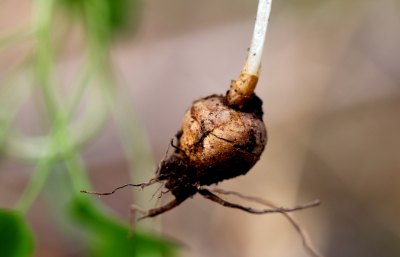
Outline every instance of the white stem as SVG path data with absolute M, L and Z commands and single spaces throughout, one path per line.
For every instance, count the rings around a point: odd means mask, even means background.
M 248 74 L 258 76 L 259 69 L 260 69 L 262 53 L 263 52 L 265 37 L 268 25 L 271 8 L 272 0 L 259 0 L 255 25 L 254 29 L 253 36 L 247 60 L 243 71 Z
M 247 59 L 238 79 L 232 82 L 230 88 L 227 93 L 226 98 L 229 104 L 241 108 L 250 99 L 253 94 L 258 81 L 258 77 L 261 64 L 261 60 L 264 44 L 271 8 L 272 0 L 259 0 L 253 36 Z

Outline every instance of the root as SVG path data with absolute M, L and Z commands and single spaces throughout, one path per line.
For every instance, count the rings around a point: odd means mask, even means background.
M 150 182 L 145 183 L 135 184 L 130 184 L 132 183 L 127 184 L 117 187 L 112 191 L 110 192 L 102 193 L 91 191 L 82 190 L 80 191 L 81 193 L 97 195 L 102 196 L 107 195 L 111 195 L 115 193 L 117 191 L 126 187 L 139 187 L 142 189 L 145 187 L 149 186 L 159 181 L 158 180 L 157 178 L 154 178 L 149 181 Z
M 156 198 L 160 199 L 164 193 L 162 190 L 163 189 L 165 185 L 164 184 L 166 183 L 162 182 L 164 183 L 161 183 L 157 189 L 153 194 L 151 198 L 151 199 L 155 199 L 154 198 L 159 192 L 159 196 Z
M 174 139 L 171 139 L 170 144 L 171 148 L 172 147 L 177 151 L 185 154 L 186 155 L 185 151 L 183 149 L 179 148 L 179 146 L 174 144 Z
M 283 212 L 282 213 L 282 214 L 291 224 L 295 229 L 299 235 L 302 241 L 303 246 L 306 251 L 310 256 L 317 257 L 323 257 L 323 255 L 319 253 L 319 252 L 313 245 L 312 241 L 309 237 L 307 231 L 299 225 L 296 221 L 289 213 Z M 227 195 L 233 195 L 246 200 L 264 205 L 273 208 L 278 208 L 278 206 L 270 201 L 256 197 L 242 195 L 242 194 L 232 191 L 228 191 L 220 189 L 212 189 L 211 191 L 215 193 Z
M 239 209 L 246 212 L 254 214 L 280 213 L 284 213 L 297 211 L 317 206 L 320 204 L 320 200 L 316 200 L 308 203 L 290 208 L 278 207 L 279 208 L 268 209 L 264 209 L 260 210 L 249 207 L 247 207 L 237 204 L 226 201 L 211 192 L 207 189 L 201 187 L 198 191 L 202 196 L 223 206 L 231 208 Z
M 131 209 L 131 213 L 135 211 L 137 211 L 144 215 L 138 219 L 137 220 L 139 221 L 146 218 L 153 217 L 157 216 L 170 210 L 171 210 L 176 207 L 184 201 L 178 201 L 176 198 L 168 203 L 160 207 L 151 209 L 146 211 L 134 205 L 132 205 Z
M 161 191 L 158 197 L 158 199 L 160 199 L 165 195 L 171 192 L 169 191 L 171 190 L 164 190 L 166 191 Z

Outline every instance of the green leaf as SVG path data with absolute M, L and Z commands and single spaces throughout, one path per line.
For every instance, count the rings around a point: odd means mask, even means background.
M 34 248 L 34 244 L 33 235 L 30 229 L 22 216 L 18 213 L 12 210 L 0 209 L 0 257 L 22 257 L 31 256 Z
M 89 240 L 89 248 L 90 256 L 97 257 L 107 257 L 111 256 L 126 257 L 142 257 L 146 256 L 153 257 L 164 257 L 175 256 L 177 245 L 171 241 L 164 239 L 159 236 L 137 230 L 129 231 L 129 228 L 118 220 L 106 214 L 102 208 L 86 197 L 76 197 L 72 202 L 71 209 L 73 218 L 79 222 L 82 228 L 88 232 Z

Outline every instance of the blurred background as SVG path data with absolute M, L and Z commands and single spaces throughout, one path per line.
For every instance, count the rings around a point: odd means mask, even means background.
M 82 5 L 80 0 L 39 1 L 3 0 L 0 4 L 0 107 L 1 111 L 0 208 L 21 210 L 34 235 L 35 247 L 33 254 L 14 256 L 87 256 L 87 245 L 80 227 L 75 225 L 66 217 L 65 205 L 79 189 L 91 188 L 103 192 L 128 182 L 143 182 L 152 177 L 158 161 L 162 159 L 170 141 L 179 127 L 185 111 L 194 99 L 215 93 L 224 93 L 238 75 L 246 56 L 252 33 L 257 1 L 220 0 L 190 1 L 180 0 L 104 1 L 110 4 L 104 7 L 94 0 Z M 268 145 L 260 161 L 247 175 L 221 183 L 218 187 L 268 199 L 282 206 L 292 206 L 318 198 L 322 200 L 322 206 L 296 213 L 295 218 L 308 232 L 316 247 L 327 257 L 374 256 L 400 256 L 400 149 L 400 2 L 396 0 L 367 1 L 317 0 L 274 1 L 264 54 L 262 71 L 256 92 L 264 102 L 264 117 L 269 133 Z M 257 216 L 222 207 L 197 196 L 157 219 L 136 224 L 142 230 L 179 243 L 178 256 L 198 257 L 203 256 L 255 257 L 262 256 L 308 256 L 297 233 L 281 215 Z M 160 203 L 156 196 L 152 197 L 157 187 L 142 190 L 128 189 L 100 199 L 108 215 L 112 215 L 128 226 L 130 204 L 135 203 L 148 208 Z M 44 175 L 29 183 L 35 173 Z M 165 256 L 138 253 L 131 256 Z M 108 24 L 103 13 L 109 14 Z M 22 200 L 24 189 L 27 200 Z M 97 197 L 84 196 L 95 201 Z

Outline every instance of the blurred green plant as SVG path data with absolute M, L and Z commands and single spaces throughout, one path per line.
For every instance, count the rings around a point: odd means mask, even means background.
M 22 215 L 16 211 L 0 209 L 0 232 L 1 252 L 1 256 L 15 257 L 19 257 L 30 256 L 33 251 L 33 237 L 32 233 Z
M 125 36 L 128 32 L 128 34 L 132 33 L 137 26 L 140 13 L 140 1 L 116 0 L 104 0 L 100 2 L 95 0 L 88 0 L 84 1 L 80 0 L 58 0 L 58 4 L 69 13 L 67 14 L 80 19 L 85 25 L 88 32 L 98 35 L 107 41 L 118 36 Z M 93 24 L 101 24 L 101 26 L 95 25 Z
M 174 251 L 176 245 L 169 242 L 157 236 L 139 231 L 135 231 L 135 233 L 128 237 L 129 232 L 127 228 L 119 222 L 107 215 L 86 198 L 80 197 L 76 197 L 72 202 L 71 208 L 73 216 L 85 227 L 89 235 L 89 248 L 92 256 L 100 257 L 119 256 L 117 257 L 146 256 L 174 256 L 175 252 Z
M 113 115 L 121 133 L 122 140 L 132 169 L 136 159 L 141 170 L 149 170 L 153 165 L 149 145 L 144 134 L 132 111 L 123 112 L 132 108 L 117 89 L 109 56 L 110 44 L 117 37 L 131 32 L 137 26 L 140 6 L 138 1 L 126 0 L 37 0 L 33 2 L 34 14 L 30 28 L 17 31 L 0 39 L 0 52 L 29 39 L 33 44 L 33 50 L 18 69 L 12 71 L 2 82 L 5 86 L 1 88 L 0 99 L 2 104 L 0 112 L 0 148 L 3 154 L 31 163 L 34 167 L 30 181 L 15 206 L 15 210 L 0 209 L 0 237 L 1 247 L 0 256 L 13 257 L 31 256 L 34 248 L 34 236 L 26 221 L 25 216 L 48 181 L 51 173 L 61 165 L 65 168 L 70 178 L 69 182 L 65 181 L 70 189 L 62 191 L 69 194 L 68 200 L 69 218 L 79 224 L 86 232 L 85 240 L 89 256 L 175 256 L 176 245 L 156 235 L 143 232 L 137 229 L 129 233 L 129 227 L 110 214 L 105 207 L 95 200 L 79 194 L 81 189 L 90 189 L 90 182 L 80 153 L 84 145 L 93 140 L 104 125 L 107 118 Z M 85 60 L 77 81 L 73 87 L 70 97 L 61 97 L 56 68 L 57 47 L 55 43 L 55 35 L 54 15 L 63 14 L 63 21 L 71 25 L 76 24 L 84 29 L 85 41 Z M 39 92 L 44 104 L 40 114 L 47 117 L 47 135 L 37 136 L 27 136 L 20 132 L 13 122 L 18 111 L 29 95 Z M 89 93 L 93 111 L 87 112 L 85 117 L 81 118 L 79 123 L 73 122 L 77 109 L 85 92 Z M 16 81 L 19 77 L 30 78 L 25 81 Z

